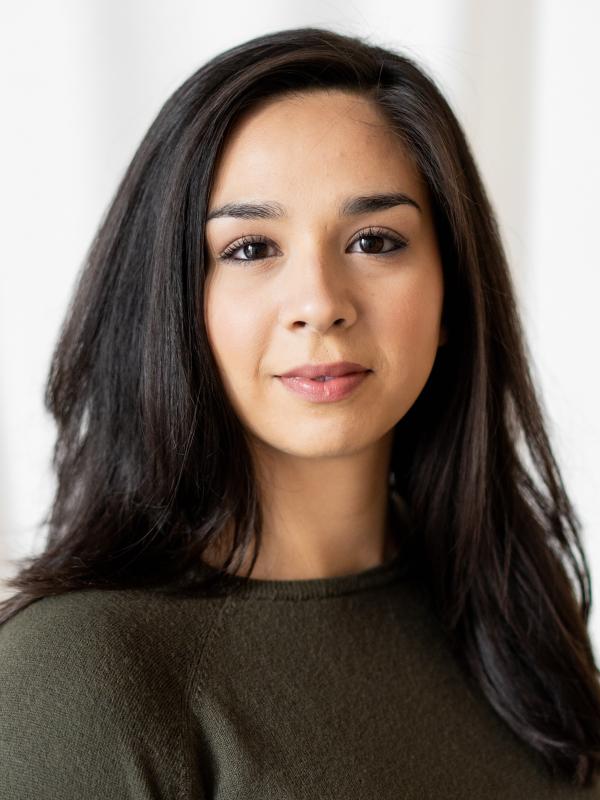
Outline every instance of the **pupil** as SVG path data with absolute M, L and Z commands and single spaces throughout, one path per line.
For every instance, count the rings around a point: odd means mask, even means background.
M 253 253 L 251 249 L 249 252 L 249 248 L 255 248 L 260 247 L 263 243 L 257 242 L 259 243 L 253 242 L 255 243 L 249 243 L 244 246 L 244 254 L 247 258 L 251 259 L 253 255 L 257 255 L 256 251 Z
M 361 237 L 361 247 L 363 242 L 367 242 L 367 246 L 366 249 L 371 252 L 379 252 L 381 248 L 381 237 L 372 235 L 368 235 L 370 236 L 365 236 Z M 379 246 L 372 247 L 373 240 L 378 240 Z

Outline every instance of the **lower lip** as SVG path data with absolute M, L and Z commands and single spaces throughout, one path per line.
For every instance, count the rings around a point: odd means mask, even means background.
M 367 370 L 359 373 L 353 373 L 326 381 L 318 381 L 301 377 L 278 377 L 282 384 L 289 390 L 315 402 L 334 402 L 348 397 L 366 378 L 370 374 Z

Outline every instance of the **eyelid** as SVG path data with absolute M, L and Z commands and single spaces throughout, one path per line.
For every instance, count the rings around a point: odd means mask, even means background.
M 219 257 L 222 259 L 226 259 L 230 258 L 232 253 L 248 244 L 252 244 L 256 243 L 263 244 L 274 244 L 270 238 L 259 234 L 249 234 L 247 235 L 243 235 L 224 248 Z M 263 259 L 233 259 L 231 260 L 244 261 L 252 261 L 265 260 Z
M 358 231 L 358 232 L 354 234 L 348 246 L 352 245 L 359 239 L 363 237 L 377 237 L 388 238 L 396 244 L 401 244 L 405 247 L 409 244 L 407 237 L 380 226 L 371 225 Z M 378 254 L 369 254 L 373 256 Z

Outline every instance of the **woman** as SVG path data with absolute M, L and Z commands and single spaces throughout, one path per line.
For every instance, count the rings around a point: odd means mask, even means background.
M 90 251 L 50 369 L 46 401 L 58 424 L 55 461 L 58 483 L 45 551 L 23 564 L 2 607 L 0 678 L 3 798 L 148 797 L 572 798 L 597 785 L 600 756 L 600 687 L 588 631 L 590 577 L 576 518 L 548 440 L 495 218 L 461 128 L 434 82 L 412 60 L 394 52 L 330 31 L 304 27 L 261 36 L 224 52 L 200 68 L 167 101 L 136 153 Z

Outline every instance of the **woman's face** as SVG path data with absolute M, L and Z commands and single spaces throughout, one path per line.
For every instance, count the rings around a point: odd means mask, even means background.
M 441 326 L 443 275 L 425 184 L 372 100 L 339 90 L 317 90 L 269 100 L 247 114 L 230 135 L 217 168 L 207 215 L 228 204 L 259 204 L 277 208 L 277 214 L 247 211 L 216 216 L 206 223 L 205 318 L 210 344 L 232 405 L 253 440 L 270 449 L 304 458 L 343 457 L 376 445 L 408 411 L 424 387 L 445 334 Z M 278 376 L 300 365 L 342 361 L 356 362 L 371 370 L 351 394 L 330 402 L 319 402 L 288 389 Z M 356 198 L 403 193 L 409 200 L 395 204 L 357 203 Z

